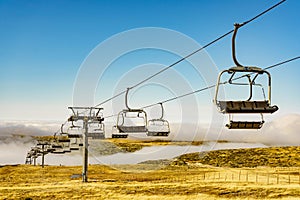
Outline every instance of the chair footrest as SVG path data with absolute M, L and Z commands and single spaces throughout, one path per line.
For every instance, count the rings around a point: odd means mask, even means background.
M 230 121 L 230 123 L 225 125 L 227 126 L 226 127 L 230 129 L 259 129 L 263 126 L 264 122 L 265 121 Z
M 167 137 L 168 136 L 170 132 L 165 131 L 167 132 L 154 132 L 148 131 L 147 134 L 147 136 L 162 136 Z
M 112 138 L 127 138 L 128 136 L 128 134 L 112 134 Z

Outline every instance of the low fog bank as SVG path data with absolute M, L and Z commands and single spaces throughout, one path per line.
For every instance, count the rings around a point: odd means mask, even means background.
M 296 146 L 300 145 L 300 136 L 299 132 L 300 128 L 300 114 L 290 114 L 276 119 L 272 121 L 266 122 L 260 130 L 230 130 L 225 127 L 225 123 L 217 126 L 205 124 L 200 124 L 200 126 L 196 126 L 197 130 L 195 133 L 195 125 L 185 125 L 173 124 L 171 127 L 171 131 L 173 134 L 169 137 L 174 140 L 195 141 L 208 141 L 225 140 L 229 142 L 238 142 L 259 143 L 270 146 L 290 146 L 288 145 Z
M 163 139 L 181 141 L 210 141 L 225 140 L 231 144 L 231 148 L 243 148 L 241 145 L 235 145 L 238 143 L 251 143 L 260 146 L 277 146 L 300 145 L 300 136 L 299 132 L 300 128 L 300 114 L 290 114 L 265 123 L 261 130 L 229 130 L 225 128 L 223 124 L 218 127 L 211 127 L 205 124 L 196 125 L 188 124 L 171 124 L 171 133 L 169 137 L 165 138 L 159 137 L 147 137 L 146 134 L 139 134 L 130 136 L 130 138 L 137 139 Z M 36 121 L 32 122 L 26 121 L 10 121 L 8 122 L 0 121 L 0 164 L 17 164 L 24 163 L 26 154 L 35 143 L 33 136 L 42 135 L 53 135 L 53 133 L 59 129 L 61 122 L 54 122 Z M 65 155 L 48 155 L 46 159 L 59 161 L 61 159 L 62 163 L 70 165 L 80 164 L 82 159 L 79 153 Z M 106 137 L 111 137 L 112 124 L 106 124 Z M 68 160 L 68 163 L 63 162 L 63 160 Z
M 171 132 L 169 138 L 164 138 L 168 140 L 185 141 L 208 141 L 225 140 L 235 142 L 240 142 L 261 143 L 272 146 L 277 145 L 300 145 L 300 136 L 299 132 L 300 128 L 300 114 L 290 114 L 265 123 L 261 130 L 229 130 L 225 127 L 224 123 L 220 123 L 217 125 L 202 124 L 201 122 L 198 124 L 179 124 L 170 122 L 170 126 Z M 28 136 L 35 136 L 52 135 L 60 129 L 61 122 L 31 121 L 0 121 L 0 144 L 4 142 L 7 143 L 9 142 L 8 136 L 11 137 L 12 142 L 20 140 L 25 142 L 29 140 Z M 132 134 L 131 138 L 136 139 L 155 139 L 155 137 L 147 137 L 146 134 Z M 111 137 L 113 123 L 106 123 L 106 137 Z M 17 135 L 22 135 L 23 138 L 18 138 Z M 164 139 L 161 137 L 159 139 Z
M 9 164 L 24 164 L 25 162 L 25 158 L 28 150 L 30 150 L 30 147 L 34 145 L 34 143 L 31 139 L 31 141 L 24 142 L 19 140 L 17 141 L 16 141 L 8 143 L 3 143 L 5 142 L 0 143 L 0 153 L 1 151 L 0 158 L 0 165 Z
M 298 114 L 291 114 L 276 119 L 270 122 L 266 123 L 261 131 L 261 134 L 259 133 L 252 137 L 250 134 L 246 139 L 250 142 L 255 142 L 257 141 L 266 144 L 266 145 L 279 146 L 291 145 L 298 146 L 300 145 L 300 136 L 299 132 L 300 128 L 300 115 Z
M 223 138 L 230 141 L 240 141 L 253 143 L 261 143 L 270 146 L 300 146 L 300 136 L 299 132 L 300 128 L 300 114 L 289 114 L 278 118 L 272 121 L 266 122 L 260 130 L 241 130 L 231 131 L 227 129 L 223 129 L 221 139 Z
M 0 136 L 24 135 L 31 136 L 54 135 L 52 134 L 56 131 L 60 129 L 61 122 L 55 121 L 0 121 Z
M 7 164 L 21 164 L 25 163 L 25 158 L 27 153 L 31 147 L 36 145 L 36 142 L 33 136 L 53 135 L 54 132 L 57 131 L 60 126 L 60 122 L 50 121 L 0 121 L 0 165 Z

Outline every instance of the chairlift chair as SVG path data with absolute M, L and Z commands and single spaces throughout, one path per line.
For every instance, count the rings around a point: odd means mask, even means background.
M 82 133 L 79 133 L 79 129 L 83 128 L 82 127 L 77 125 L 74 125 L 74 121 L 71 121 L 72 124 L 71 125 L 68 130 L 68 138 L 82 138 Z
M 81 149 L 79 148 L 83 146 L 83 143 L 82 142 L 78 142 L 77 138 L 75 138 L 75 141 L 70 143 L 69 149 L 72 151 L 76 151 Z
M 56 142 L 54 142 L 49 149 L 46 150 L 50 153 L 57 154 L 62 154 L 67 153 L 64 151 L 68 150 L 67 149 L 65 149 L 69 147 L 69 143 L 68 146 L 66 146 L 62 143 Z
M 53 154 L 65 154 L 67 152 L 59 150 L 55 150 L 55 151 L 50 152 Z
M 79 146 L 75 147 L 77 146 L 71 146 L 69 149 L 72 151 L 76 151 L 80 150 Z
M 170 132 L 170 128 L 169 123 L 167 120 L 163 119 L 164 115 L 164 109 L 162 103 L 159 103 L 161 107 L 161 117 L 157 119 L 152 119 L 148 121 L 148 127 L 147 136 L 163 136 L 167 137 L 168 136 Z
M 119 130 L 116 125 L 114 127 L 113 125 L 112 132 L 112 138 L 127 138 L 128 136 L 128 134 L 123 132 L 119 132 Z
M 63 152 L 64 152 L 65 147 L 65 143 L 61 142 L 58 141 L 60 140 L 59 137 L 56 136 L 57 133 L 55 133 L 54 136 L 54 140 L 49 149 L 50 152 L 55 154 L 59 154 Z
M 57 145 L 56 147 L 56 145 L 52 145 L 52 147 L 50 153 L 57 154 L 61 154 L 65 153 L 64 149 L 65 150 L 62 146 Z
M 31 164 L 31 155 L 30 157 L 26 157 L 25 162 L 25 164 Z
M 52 144 L 51 147 L 53 149 L 63 149 L 63 145 L 61 144 L 60 144 L 54 143 L 56 144 Z
M 64 132 L 63 129 L 64 123 L 63 125 L 62 123 L 61 128 L 59 135 L 56 134 L 54 135 L 56 140 L 60 143 L 69 143 L 70 141 L 70 139 L 68 137 L 68 133 Z
M 237 61 L 235 53 L 235 39 L 238 29 L 241 25 L 236 23 L 232 39 L 232 54 L 234 62 L 236 66 L 230 68 L 221 72 L 220 72 L 216 86 L 214 102 L 218 108 L 221 113 L 225 114 L 229 114 L 229 123 L 225 126 L 230 129 L 260 129 L 264 123 L 263 114 L 270 114 L 276 112 L 278 109 L 277 105 L 271 106 L 271 74 L 267 71 L 263 69 L 257 67 L 247 66 L 243 66 Z M 230 76 L 229 80 L 226 83 L 238 85 L 249 85 L 249 92 L 250 94 L 248 100 L 240 100 L 236 101 L 230 100 L 218 100 L 219 86 L 225 83 L 221 83 L 221 79 L 222 75 L 228 73 Z M 268 99 L 263 100 L 253 100 L 253 86 L 259 86 L 263 88 L 261 84 L 255 83 L 257 77 L 262 75 L 267 75 L 268 79 Z M 233 114 L 261 114 L 261 121 L 237 121 L 233 120 Z M 248 81 L 247 83 L 239 83 L 233 82 L 241 77 L 246 77 Z M 234 76 L 237 74 L 244 74 L 242 73 L 246 74 L 237 78 Z M 263 92 L 264 95 L 264 89 Z
M 83 127 L 76 125 L 74 125 L 74 120 L 68 120 L 71 121 L 71 125 L 68 129 L 67 133 L 68 137 L 70 140 L 69 146 L 68 150 L 72 151 L 76 151 L 80 150 L 80 144 L 82 144 L 82 138 L 83 136 L 80 129 Z
M 48 148 L 45 150 L 49 153 L 51 153 L 57 149 L 53 148 Z
M 32 164 L 32 152 L 30 151 L 26 153 L 28 154 L 27 155 L 25 160 L 25 164 Z
M 93 139 L 104 139 L 105 137 L 105 126 L 102 122 L 104 121 L 102 120 L 100 121 L 96 120 L 98 121 L 93 121 L 90 123 L 89 124 L 89 133 L 88 131 L 87 136 L 92 138 Z
M 131 88 L 127 88 L 126 94 L 125 97 L 125 102 L 126 108 L 119 112 L 118 116 L 117 117 L 117 122 L 115 127 L 118 131 L 118 133 L 114 133 L 112 134 L 112 138 L 127 138 L 128 134 L 131 133 L 146 133 L 147 131 L 147 113 L 142 109 L 133 109 L 128 106 L 128 93 Z M 136 121 L 137 119 L 141 120 L 143 124 L 139 125 L 134 123 L 132 124 L 128 124 L 127 120 L 129 120 Z

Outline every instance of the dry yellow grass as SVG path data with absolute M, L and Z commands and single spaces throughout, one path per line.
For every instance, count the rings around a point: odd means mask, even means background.
M 207 152 L 186 154 L 181 156 L 176 161 L 182 164 L 197 162 L 218 167 L 256 167 L 260 166 L 279 167 L 300 167 L 300 146 L 291 146 L 287 147 L 278 147 L 262 148 L 244 149 L 222 150 L 218 150 Z
M 134 169 L 138 166 L 132 165 L 124 167 L 131 170 L 124 171 L 116 170 L 107 166 L 95 165 L 89 166 L 89 183 L 82 183 L 80 178 L 72 179 L 72 174 L 81 174 L 81 167 L 77 166 L 73 167 L 65 166 L 46 166 L 44 169 L 39 166 L 31 166 L 22 165 L 18 166 L 5 166 L 0 168 L 0 189 L 1 199 L 88 199 L 173 199 L 177 198 L 184 199 L 246 199 L 257 199 L 280 198 L 293 199 L 300 198 L 300 184 L 296 182 L 291 184 L 285 183 L 275 184 L 271 183 L 267 184 L 266 180 L 267 176 L 261 177 L 258 183 L 243 180 L 239 181 L 229 179 L 232 174 L 238 174 L 240 168 L 233 169 L 227 168 L 218 168 L 198 165 L 182 166 L 169 166 L 160 170 L 150 171 L 144 171 L 139 167 L 139 174 Z M 272 168 L 242 168 L 250 173 L 260 173 L 269 172 Z M 300 168 L 295 168 L 291 169 L 285 169 L 289 172 L 299 173 Z M 216 174 L 222 174 L 219 180 Z M 229 176 L 225 182 L 224 176 Z
M 142 140 L 122 139 L 107 139 L 104 141 L 110 142 L 114 144 L 124 150 L 128 152 L 134 152 L 139 150 L 143 148 L 144 147 L 157 146 L 176 145 L 180 146 L 191 145 L 200 145 L 204 143 L 201 141 L 181 141 L 161 140 Z
M 224 150 L 214 151 L 202 154 L 186 154 L 177 158 L 169 165 L 144 164 L 116 166 L 90 165 L 88 173 L 89 183 L 82 183 L 80 177 L 71 178 L 72 175 L 81 174 L 81 166 L 44 166 L 46 167 L 24 165 L 0 167 L 0 199 L 128 199 L 132 200 L 137 199 L 141 200 L 148 199 L 250 199 L 300 199 L 300 174 L 299 155 L 300 147 L 272 147 L 274 148 L 256 149 Z M 109 140 L 109 141 L 125 147 L 136 149 L 136 145 L 150 146 L 154 145 L 169 145 L 170 141 L 154 141 L 145 142 L 129 140 Z

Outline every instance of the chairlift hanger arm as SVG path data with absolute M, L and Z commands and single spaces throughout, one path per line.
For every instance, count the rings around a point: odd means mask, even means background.
M 161 107 L 161 115 L 160 119 L 162 120 L 164 116 L 164 110 L 163 103 L 161 102 L 159 103 Z
M 74 110 L 74 107 L 68 107 L 69 110 L 70 108 L 73 113 L 75 117 L 76 114 Z
M 129 90 L 132 88 L 127 88 L 125 96 L 125 105 L 128 110 L 133 110 L 129 107 L 128 102 L 128 96 Z
M 233 60 L 237 67 L 238 66 L 242 66 L 238 61 L 236 57 L 235 44 L 236 35 L 238 30 L 242 25 L 242 24 L 235 23 L 234 26 L 234 30 L 232 40 L 232 54 Z
M 142 109 L 138 109 L 130 108 L 128 102 L 128 94 L 130 89 L 132 89 L 132 87 L 128 88 L 127 88 L 125 96 L 125 104 L 127 111 L 132 112 L 144 113 L 146 112 Z
M 102 109 L 103 111 L 103 108 L 96 108 L 97 110 L 96 115 L 97 117 Z
M 72 125 L 71 124 L 70 128 L 74 128 L 79 126 L 74 125 L 74 121 L 71 121 Z
M 63 123 L 61 126 L 61 133 L 63 133 L 63 129 L 64 125 Z

